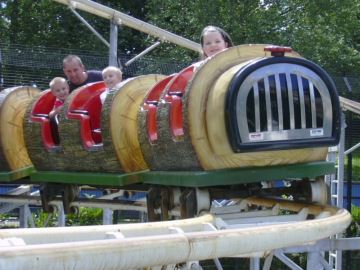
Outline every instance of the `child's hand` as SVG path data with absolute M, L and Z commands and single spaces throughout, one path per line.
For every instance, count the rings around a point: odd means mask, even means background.
M 55 115 L 60 113 L 61 107 L 62 106 L 58 107 L 54 109 L 49 113 L 49 117 L 51 118 L 55 116 Z
M 56 112 L 56 114 L 60 113 L 61 107 L 61 106 L 58 107 L 53 110 Z

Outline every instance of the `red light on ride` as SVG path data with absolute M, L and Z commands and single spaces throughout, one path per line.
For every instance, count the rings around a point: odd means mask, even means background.
M 264 49 L 264 51 L 271 52 L 272 57 L 273 56 L 277 56 L 277 57 L 281 56 L 281 57 L 285 55 L 286 52 L 290 53 L 291 51 L 292 53 L 292 49 L 291 47 L 279 46 L 273 45 L 269 45 L 271 46 L 266 46 Z

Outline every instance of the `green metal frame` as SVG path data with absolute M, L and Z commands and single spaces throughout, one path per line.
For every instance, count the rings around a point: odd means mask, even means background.
M 335 162 L 320 161 L 318 162 L 274 166 L 243 168 L 218 170 L 208 171 L 144 171 L 122 174 L 100 173 L 64 172 L 54 171 L 37 171 L 31 175 L 31 182 L 46 182 L 105 186 L 115 186 L 120 187 L 139 183 L 161 185 L 167 186 L 198 187 L 243 184 L 246 183 L 286 179 L 297 179 L 308 178 L 313 179 L 323 175 L 336 173 Z
M 286 179 L 297 178 L 297 179 L 308 178 L 312 179 L 324 175 L 333 173 L 336 171 L 334 162 L 327 162 L 317 162 L 298 164 L 261 167 L 254 167 L 208 171 L 186 172 L 156 171 L 148 172 L 143 182 L 150 184 L 155 184 L 171 186 L 196 187 L 216 186 L 225 185 L 232 185 L 256 182 Z
M 0 182 L 9 182 L 13 181 L 30 176 L 35 170 L 33 166 L 28 166 L 30 167 L 25 167 L 18 170 L 12 171 L 0 172 Z
M 143 171 L 139 172 L 122 174 L 108 173 L 71 172 L 52 171 L 37 171 L 31 175 L 31 182 L 46 182 L 57 183 L 74 184 L 85 185 L 108 186 L 125 186 L 142 182 L 142 177 L 140 176 L 144 173 Z

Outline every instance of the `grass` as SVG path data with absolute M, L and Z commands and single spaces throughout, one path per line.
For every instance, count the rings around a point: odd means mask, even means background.
M 357 153 L 352 156 L 352 180 L 355 181 L 360 181 L 360 154 Z M 345 167 L 345 172 L 346 170 L 347 170 L 348 158 L 345 158 L 344 165 Z M 345 177 L 346 175 L 346 171 L 345 173 Z
M 352 204 L 351 212 L 353 220 L 354 221 L 360 223 L 360 207 L 353 205 Z
M 75 226 L 96 225 L 102 225 L 103 219 L 103 213 L 102 209 L 98 208 L 90 208 L 80 207 L 78 214 L 68 214 L 66 218 L 66 226 Z M 56 227 L 58 220 L 58 213 L 51 214 L 53 213 L 44 213 L 40 208 L 32 213 L 35 223 L 35 227 Z

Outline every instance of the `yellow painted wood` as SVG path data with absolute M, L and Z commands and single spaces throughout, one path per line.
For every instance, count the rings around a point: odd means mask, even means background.
M 230 83 L 236 72 L 249 62 L 247 61 L 229 69 L 220 76 L 218 78 L 214 85 L 210 88 L 207 101 L 206 108 L 206 124 L 208 137 L 209 141 L 212 151 L 218 155 L 224 155 L 234 153 L 230 145 L 227 135 L 225 123 L 225 106 L 227 90 Z
M 5 97 L 2 101 L 0 111 L 0 141 L 2 150 L 4 153 L 5 158 L 11 171 L 18 170 L 32 165 L 25 145 L 23 133 L 23 124 L 25 112 L 32 99 L 40 93 L 39 89 L 33 87 L 21 86 L 3 90 L 3 94 L 7 93 Z
M 149 89 L 166 76 L 154 74 L 137 77 L 126 81 L 123 83 L 120 90 L 114 98 L 111 109 L 110 116 L 110 132 L 117 156 L 125 172 L 131 172 L 149 169 L 143 157 L 139 143 L 138 134 L 137 119 L 138 111 Z

